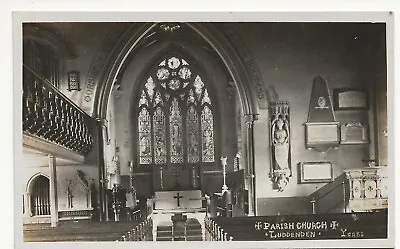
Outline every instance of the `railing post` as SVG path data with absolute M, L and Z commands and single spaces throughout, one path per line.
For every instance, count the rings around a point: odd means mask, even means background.
M 347 213 L 346 200 L 346 194 L 345 181 L 342 181 L 343 197 L 343 203 L 344 209 L 344 213 Z
M 213 242 L 215 239 L 215 222 L 213 221 L 211 221 L 211 235 Z
M 311 201 L 312 207 L 312 214 L 315 214 L 316 213 L 315 206 L 316 201 L 314 197 L 313 198 Z
M 132 229 L 132 233 L 133 241 L 137 241 L 137 237 L 136 230 L 134 229 Z

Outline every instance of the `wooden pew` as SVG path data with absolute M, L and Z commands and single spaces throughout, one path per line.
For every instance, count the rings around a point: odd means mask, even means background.
M 271 216 L 237 217 L 226 218 L 224 217 L 206 217 L 205 221 L 206 233 L 206 240 L 221 241 L 227 241 L 231 240 L 238 241 L 255 241 L 278 240 L 312 240 L 335 239 L 382 239 L 387 238 L 387 232 L 388 212 L 367 212 L 365 213 L 349 213 L 314 215 Z

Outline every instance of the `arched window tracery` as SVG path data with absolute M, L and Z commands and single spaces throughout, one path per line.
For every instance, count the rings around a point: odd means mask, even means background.
M 214 113 L 214 104 L 209 95 L 207 84 L 197 70 L 183 56 L 171 55 L 161 60 L 146 77 L 139 94 L 137 120 L 139 163 L 143 165 L 155 164 L 204 163 L 211 163 L 215 162 Z

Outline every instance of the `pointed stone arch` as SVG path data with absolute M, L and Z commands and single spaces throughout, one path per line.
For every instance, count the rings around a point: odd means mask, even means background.
M 25 204 L 26 202 L 25 211 L 25 216 L 30 217 L 36 214 L 37 215 L 32 209 L 34 206 L 32 199 L 32 196 L 35 194 L 33 188 L 39 178 L 46 178 L 48 181 L 49 186 L 48 193 L 49 195 L 50 193 L 50 177 L 47 175 L 41 172 L 34 174 L 28 181 L 26 185 Z M 50 200 L 49 198 L 47 203 L 41 203 L 48 206 L 44 207 L 43 208 L 44 214 L 50 215 Z
M 233 84 L 237 89 L 244 121 L 246 125 L 246 133 L 244 135 L 247 142 L 246 151 L 247 178 L 249 179 L 249 215 L 255 215 L 255 190 L 254 157 L 254 136 L 253 125 L 258 116 L 259 107 L 265 108 L 265 104 L 260 104 L 260 102 L 265 102 L 266 98 L 260 98 L 260 92 L 265 92 L 261 86 L 261 90 L 257 90 L 251 85 L 252 79 L 248 69 L 240 55 L 224 34 L 212 23 L 187 23 L 185 24 L 203 38 L 213 49 L 219 56 L 230 75 L 233 80 Z M 93 105 L 93 115 L 99 122 L 99 140 L 104 140 L 103 137 L 107 137 L 106 132 L 105 119 L 107 115 L 108 101 L 111 95 L 114 83 L 129 55 L 138 45 L 140 41 L 156 27 L 157 23 L 136 23 L 131 25 L 118 41 L 114 47 L 103 68 L 103 72 L 97 82 L 97 86 L 93 87 L 95 91 Z M 104 160 L 103 141 L 99 145 L 99 179 L 105 179 Z

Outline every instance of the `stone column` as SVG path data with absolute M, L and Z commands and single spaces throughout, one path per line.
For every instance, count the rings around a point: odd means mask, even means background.
M 256 216 L 256 204 L 255 181 L 255 172 L 254 167 L 255 169 L 254 150 L 254 121 L 258 119 L 258 115 L 254 114 L 245 114 L 244 119 L 247 127 L 246 136 L 246 140 L 245 144 L 247 144 L 246 148 L 246 152 L 247 158 L 246 157 L 247 169 L 246 168 L 247 175 L 246 175 L 248 182 L 249 200 L 249 216 Z
M 103 118 L 97 118 L 96 121 L 97 121 L 98 145 L 98 166 L 99 188 L 99 217 L 100 221 L 104 221 L 108 220 L 107 210 L 106 193 L 106 186 L 107 182 L 105 168 L 105 146 L 107 143 L 107 130 L 106 123 L 107 121 Z
M 24 206 L 25 210 L 24 217 L 30 217 L 32 216 L 31 207 L 31 196 L 30 192 L 27 192 L 24 196 Z
M 49 160 L 50 178 L 50 203 L 51 223 L 51 227 L 57 227 L 58 225 L 58 206 L 57 187 L 57 183 L 56 162 L 56 158 L 52 155 L 48 156 Z

